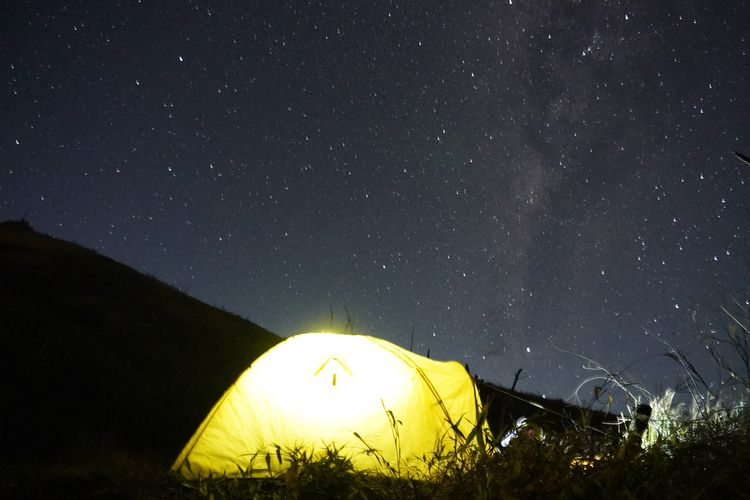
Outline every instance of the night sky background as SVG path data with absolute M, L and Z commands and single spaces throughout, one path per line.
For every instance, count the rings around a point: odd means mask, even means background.
M 684 375 L 678 364 L 662 355 L 665 341 L 687 353 L 708 380 L 716 375 L 690 314 L 699 306 L 717 307 L 732 290 L 748 286 L 750 167 L 731 155 L 730 149 L 750 154 L 750 5 L 743 1 L 496 1 L 226 2 L 147 0 L 128 2 L 5 2 L 0 16 L 0 220 L 25 218 L 39 231 L 79 243 L 154 276 L 206 302 L 241 315 L 281 335 L 331 329 L 345 330 L 348 310 L 357 331 L 382 337 L 409 348 L 437 359 L 458 359 L 483 379 L 510 386 L 517 368 L 524 368 L 518 389 L 566 399 L 591 373 L 574 353 L 593 358 L 613 371 L 623 369 L 653 391 L 676 385 Z

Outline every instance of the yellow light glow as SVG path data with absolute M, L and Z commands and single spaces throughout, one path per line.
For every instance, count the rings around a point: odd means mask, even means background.
M 189 477 L 211 474 L 236 474 L 239 469 L 247 468 L 255 454 L 275 456 L 278 445 L 284 452 L 300 448 L 313 452 L 331 446 L 349 455 L 356 468 L 378 470 L 386 462 L 397 469 L 426 471 L 421 457 L 431 455 L 437 447 L 450 451 L 457 443 L 450 423 L 458 424 L 464 436 L 470 433 L 476 418 L 478 397 L 473 381 L 461 365 L 455 362 L 441 362 L 419 356 L 383 340 L 368 336 L 315 333 L 294 336 L 279 344 L 259 358 L 240 377 L 217 404 L 185 448 L 173 467 Z M 282 471 L 288 464 L 273 459 L 271 473 Z M 261 460 L 263 466 L 254 471 L 253 475 L 269 475 L 265 461 Z M 377 449 L 378 457 L 368 452 Z

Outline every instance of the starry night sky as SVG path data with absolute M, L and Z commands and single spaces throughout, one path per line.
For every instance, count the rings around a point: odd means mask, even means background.
M 743 1 L 490 1 L 228 2 L 145 0 L 129 2 L 7 2 L 0 13 L 0 219 L 27 219 L 37 230 L 79 243 L 150 274 L 202 300 L 241 315 L 281 335 L 331 328 L 344 329 L 348 310 L 356 329 L 409 347 L 413 329 L 414 351 L 465 362 L 482 378 L 510 386 L 516 369 L 524 370 L 517 388 L 566 399 L 590 373 L 572 352 L 590 357 L 614 371 L 632 364 L 628 373 L 654 391 L 681 380 L 679 365 L 664 357 L 662 340 L 684 350 L 709 379 L 714 374 L 690 313 L 698 305 L 717 305 L 731 291 L 748 285 L 750 168 L 729 153 L 731 149 L 750 154 L 750 5 Z

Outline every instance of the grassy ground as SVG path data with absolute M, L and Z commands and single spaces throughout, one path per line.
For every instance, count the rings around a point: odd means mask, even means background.
M 592 444 L 584 433 L 541 439 L 519 436 L 506 448 L 478 454 L 466 460 L 448 461 L 430 481 L 353 471 L 345 457 L 333 452 L 314 461 L 301 459 L 285 474 L 273 479 L 213 479 L 188 483 L 167 472 L 167 464 L 149 457 L 117 453 L 102 454 L 98 461 L 57 465 L 47 463 L 3 464 L 0 498 L 89 498 L 238 499 L 242 498 L 339 499 L 364 498 L 442 499 L 575 498 L 750 498 L 750 428 L 747 421 L 736 420 L 730 427 L 718 428 L 691 424 L 689 433 L 678 439 L 662 438 L 649 447 L 627 449 L 617 441 Z

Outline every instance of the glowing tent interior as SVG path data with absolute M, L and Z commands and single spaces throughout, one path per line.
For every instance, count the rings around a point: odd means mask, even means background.
M 381 339 L 368 336 L 325 333 L 309 333 L 290 337 L 260 356 L 238 379 L 215 405 L 171 467 L 188 478 L 223 475 L 261 477 L 275 474 L 289 468 L 289 451 L 303 449 L 314 456 L 330 447 L 350 458 L 356 470 L 391 470 L 403 475 L 429 475 L 427 463 L 438 454 L 445 456 L 462 447 L 475 429 L 480 405 L 475 383 L 462 365 L 454 361 L 442 362 L 423 357 Z

